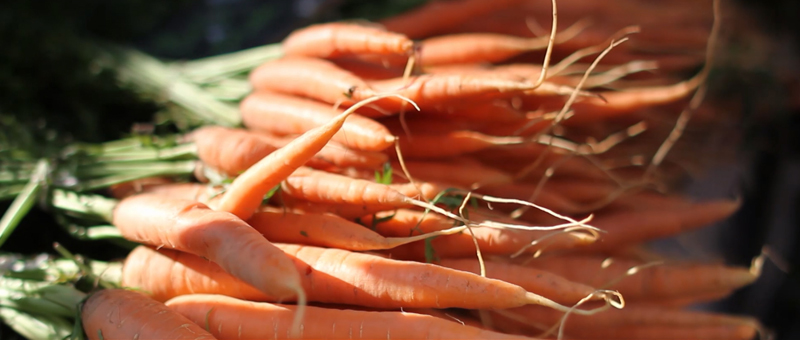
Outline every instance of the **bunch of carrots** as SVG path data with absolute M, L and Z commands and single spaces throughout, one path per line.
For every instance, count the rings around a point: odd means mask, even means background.
M 710 109 L 701 107 L 719 24 L 718 2 L 693 1 L 697 21 L 715 17 L 707 29 L 708 41 L 692 41 L 682 47 L 694 51 L 709 45 L 706 53 L 666 56 L 655 48 L 670 49 L 671 36 L 653 37 L 653 43 L 624 47 L 641 28 L 612 21 L 599 25 L 578 17 L 575 1 L 552 2 L 513 0 L 436 2 L 377 24 L 331 23 L 308 26 L 289 35 L 265 63 L 261 58 L 248 74 L 246 86 L 228 69 L 207 77 L 180 68 L 173 73 L 186 81 L 167 95 L 190 111 L 192 93 L 215 103 L 199 118 L 223 123 L 203 126 L 177 138 L 171 153 L 162 148 L 144 168 L 170 169 L 111 186 L 110 197 L 56 187 L 48 196 L 53 209 L 67 216 L 102 224 L 89 229 L 120 237 L 133 247 L 117 274 L 75 308 L 88 339 L 143 338 L 244 338 L 248 339 L 319 338 L 487 339 L 492 338 L 635 339 L 750 339 L 763 329 L 753 318 L 688 310 L 686 306 L 721 299 L 758 278 L 761 257 L 749 268 L 672 260 L 648 251 L 644 243 L 707 226 L 731 216 L 740 203 L 731 199 L 700 202 L 659 191 L 686 176 L 681 164 L 693 162 L 677 143 L 693 113 Z M 79 167 L 84 173 L 126 175 L 142 153 L 128 148 L 106 149 L 103 168 Z M 675 75 L 653 73 L 665 64 L 668 72 L 703 66 L 692 78 L 673 82 Z M 546 31 L 532 22 L 547 22 L 541 13 L 551 13 L 552 27 Z M 654 60 L 631 59 L 645 49 Z M 239 89 L 222 96 L 218 90 L 232 84 Z M 613 10 L 604 2 L 596 2 L 597 12 Z M 231 116 L 231 102 L 238 102 L 238 116 Z

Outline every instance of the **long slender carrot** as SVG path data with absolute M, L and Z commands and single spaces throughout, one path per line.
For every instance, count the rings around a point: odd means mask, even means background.
M 385 153 L 360 150 L 353 150 L 333 141 L 329 141 L 306 165 L 316 169 L 327 169 L 331 164 L 340 167 L 348 168 L 352 167 L 360 169 L 377 169 L 387 162 L 388 157 Z M 263 132 L 259 132 L 263 137 L 275 146 L 282 147 L 288 144 L 298 137 L 295 135 L 277 136 Z
M 360 102 L 324 125 L 311 129 L 290 143 L 265 157 L 235 179 L 222 198 L 218 207 L 222 210 L 231 212 L 243 219 L 248 219 L 261 203 L 264 195 L 277 185 L 321 150 L 324 146 L 343 125 L 346 118 L 359 108 L 382 97 L 374 97 Z
M 410 206 L 409 197 L 420 195 L 426 199 L 431 199 L 445 189 L 431 183 L 423 183 L 419 185 L 420 192 L 416 186 L 409 184 L 394 184 L 388 185 L 315 170 L 307 168 L 301 168 L 294 174 L 288 177 L 281 185 L 284 194 L 310 201 L 324 203 L 345 203 L 355 205 L 374 205 L 394 207 Z
M 308 130 L 326 124 L 344 111 L 332 108 L 330 105 L 307 99 L 266 91 L 261 91 L 250 95 L 241 102 L 240 109 L 244 125 L 251 129 L 266 131 L 279 135 L 301 134 Z M 340 129 L 331 139 L 352 149 L 371 151 L 379 151 L 392 146 L 395 138 L 384 126 L 373 120 L 353 113 Z
M 567 305 L 573 305 L 585 298 L 592 295 L 597 289 L 580 283 L 573 282 L 555 274 L 546 271 L 503 262 L 485 261 L 486 277 L 492 278 L 519 285 L 528 291 L 547 297 L 559 303 Z M 442 266 L 472 273 L 481 274 L 480 263 L 474 259 L 442 259 L 437 263 Z M 597 315 L 605 315 L 604 312 Z
M 549 36 L 530 38 L 490 33 L 463 33 L 437 36 L 426 39 L 421 42 L 421 51 L 420 64 L 424 66 L 445 65 L 471 63 L 494 63 L 501 62 L 520 54 L 535 50 L 544 49 L 548 46 Z M 572 38 L 585 28 L 586 22 L 579 22 L 555 36 L 555 43 L 561 43 Z
M 305 279 L 310 291 L 315 291 L 317 301 L 331 303 L 341 303 L 383 308 L 410 307 L 422 307 L 445 308 L 451 307 L 470 308 L 506 308 L 530 304 L 539 304 L 566 311 L 568 309 L 536 294 L 528 292 L 518 286 L 501 281 L 484 278 L 478 275 L 450 269 L 435 265 L 408 261 L 397 261 L 373 255 L 352 252 L 336 249 L 327 249 L 305 246 L 278 244 L 286 253 L 305 263 Z
M 159 302 L 139 293 L 121 289 L 105 289 L 92 294 L 81 307 L 81 319 L 84 330 L 88 339 L 94 340 L 105 339 L 121 339 L 125 338 L 142 339 L 215 339 L 214 336 L 182 315 Z
M 476 228 L 472 227 L 472 233 L 463 233 L 438 237 L 432 240 L 429 245 L 422 242 L 418 242 L 396 248 L 390 252 L 395 257 L 423 260 L 432 255 L 441 258 L 462 258 L 475 256 L 474 236 L 483 254 L 490 255 L 510 255 L 538 240 L 537 246 L 529 247 L 527 252 L 532 253 L 558 244 L 560 248 L 570 248 L 588 244 L 592 242 L 592 238 L 580 233 L 560 233 L 552 235 L 546 231 L 503 229 L 484 227 Z M 360 217 L 361 222 L 368 226 L 374 225 L 375 231 L 385 236 L 394 237 L 401 237 L 427 233 L 452 228 L 453 221 L 438 215 L 405 209 L 398 209 L 373 215 L 368 215 Z M 479 221 L 485 219 L 478 213 L 470 212 L 470 218 Z M 498 220 L 502 222 L 512 222 L 507 220 L 500 220 L 493 217 L 492 220 Z M 375 220 L 380 219 L 380 224 Z
M 598 287 L 606 287 L 619 290 L 628 301 L 652 299 L 677 298 L 681 296 L 719 292 L 725 292 L 748 285 L 757 278 L 757 274 L 753 273 L 747 268 L 731 267 L 715 264 L 680 263 L 656 265 L 633 260 L 619 259 L 610 260 L 599 256 L 557 256 L 543 258 L 532 261 L 527 265 L 560 275 L 570 280 Z
M 426 315 L 405 312 L 389 311 L 367 311 L 332 309 L 317 307 L 309 307 L 306 311 L 309 320 L 302 325 L 301 339 L 428 339 L 526 339 L 522 337 L 503 334 L 472 327 Z M 168 306 L 198 324 L 206 324 L 213 335 L 223 339 L 233 338 L 242 339 L 288 339 L 288 324 L 296 307 L 289 305 L 282 305 L 245 301 L 219 295 L 186 295 L 167 301 Z
M 412 161 L 405 162 L 406 167 L 415 179 L 440 183 L 451 183 L 460 187 L 471 188 L 491 183 L 508 183 L 512 181 L 512 177 L 504 172 L 482 165 L 476 162 L 470 162 L 466 159 L 454 162 Z M 394 162 L 393 167 L 395 172 L 399 172 L 401 168 L 398 163 Z
M 267 90 L 311 98 L 333 104 L 339 103 L 352 104 L 351 98 L 362 99 L 370 97 L 375 93 L 366 82 L 347 71 L 340 68 L 330 61 L 321 59 L 301 57 L 292 57 L 271 61 L 263 64 L 251 72 L 249 78 L 250 82 L 256 90 Z
M 390 32 L 378 27 L 373 27 L 352 23 L 336 22 L 312 25 L 292 32 L 281 44 L 284 54 L 290 56 L 300 56 L 322 58 L 335 58 L 348 55 L 371 54 L 388 54 L 409 55 L 413 49 L 414 42 L 402 34 Z
M 304 213 L 289 212 L 278 208 L 263 208 L 248 220 L 249 224 L 272 242 L 290 243 L 359 251 L 379 250 L 390 249 L 405 244 L 437 236 L 457 233 L 463 231 L 466 227 L 455 227 L 413 237 L 385 237 L 363 226 L 332 214 Z
M 228 272 L 268 294 L 281 298 L 286 298 L 296 295 L 304 295 L 300 283 L 300 276 L 290 259 L 249 225 L 230 213 L 212 210 L 202 203 L 188 200 L 177 200 L 153 194 L 141 194 L 120 201 L 114 210 L 112 222 L 126 239 L 158 247 L 166 247 L 190 253 L 207 258 L 217 263 Z M 243 253 L 247 258 L 255 258 L 259 261 L 249 261 L 242 258 Z
M 427 135 L 413 134 L 410 137 L 401 135 L 399 137 L 400 148 L 404 157 L 408 159 L 426 159 L 441 158 L 460 155 L 495 147 L 500 146 L 522 144 L 526 143 L 525 139 L 520 137 L 505 137 L 491 136 L 473 131 L 464 130 L 462 131 L 453 131 L 446 134 L 434 135 Z

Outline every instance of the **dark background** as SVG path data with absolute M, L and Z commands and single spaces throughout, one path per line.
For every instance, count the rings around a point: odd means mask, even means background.
M 59 148 L 63 143 L 75 140 L 95 142 L 119 138 L 134 122 L 147 122 L 157 107 L 114 85 L 111 71 L 91 69 L 90 57 L 76 42 L 85 38 L 108 40 L 131 45 L 155 56 L 170 59 L 191 59 L 219 54 L 279 41 L 291 30 L 315 22 L 351 18 L 377 19 L 412 7 L 422 1 L 314 0 L 207 0 L 203 1 L 91 0 L 68 1 L 55 0 L 33 1 L 11 0 L 0 3 L 0 121 L 11 146 L 29 150 L 34 157 Z M 798 48 L 800 2 L 791 0 L 754 1 L 742 0 L 736 2 L 755 20 L 760 39 L 771 39 L 770 47 L 756 62 L 731 71 L 725 76 L 743 104 L 743 116 L 736 126 L 743 136 L 735 161 L 709 170 L 707 175 L 690 184 L 686 190 L 697 198 L 737 192 L 745 203 L 737 214 L 721 224 L 689 236 L 731 264 L 747 265 L 765 244 L 790 264 L 800 266 L 799 230 L 800 190 L 800 131 L 800 60 Z M 782 271 L 768 261 L 761 277 L 756 283 L 709 307 L 730 312 L 755 316 L 776 332 L 778 339 L 800 339 L 800 276 L 796 270 Z M 66 235 L 43 211 L 35 210 L 25 220 L 0 251 L 28 254 L 50 251 L 53 241 L 61 242 L 68 248 L 94 258 L 111 259 L 125 255 L 96 243 L 79 242 Z M 11 331 L 4 327 L 0 331 L 0 338 L 16 338 Z

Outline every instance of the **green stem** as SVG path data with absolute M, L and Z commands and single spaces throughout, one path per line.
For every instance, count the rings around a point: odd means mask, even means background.
M 283 54 L 280 43 L 256 47 L 232 53 L 184 62 L 178 62 L 174 64 L 176 68 L 180 69 L 183 76 L 192 81 L 199 84 L 208 84 L 229 77 L 247 72 L 269 60 L 280 58 Z
M 52 193 L 51 205 L 57 209 L 77 215 L 95 218 L 99 218 L 110 223 L 112 222 L 113 214 L 113 210 L 118 202 L 117 200 L 104 197 L 99 195 L 85 194 L 78 194 L 74 192 L 59 189 L 55 189 Z
M 106 153 L 96 156 L 92 161 L 99 162 L 131 162 L 154 161 L 159 161 L 179 159 L 194 159 L 197 155 L 197 148 L 193 143 L 189 143 L 169 148 L 143 148 L 128 150 L 120 152 Z
M 19 194 L 14 200 L 8 209 L 0 220 L 0 246 L 2 246 L 20 222 L 24 216 L 28 213 L 35 203 L 42 186 L 49 167 L 46 160 L 40 160 L 37 164 L 36 168 L 29 182 L 24 186 Z

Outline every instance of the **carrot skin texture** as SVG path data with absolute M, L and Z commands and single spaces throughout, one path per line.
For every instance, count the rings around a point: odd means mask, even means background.
M 465 1 L 430 2 L 420 8 L 386 19 L 381 22 L 389 31 L 402 33 L 413 39 L 421 38 L 444 31 L 482 15 L 489 11 L 513 6 L 519 4 L 522 0 L 496 0 L 492 1 L 474 0 L 463 0 Z
M 331 105 L 278 93 L 263 91 L 251 94 L 242 101 L 240 108 L 244 125 L 251 129 L 270 132 L 279 135 L 301 134 L 310 129 L 323 125 L 344 111 L 335 109 Z M 348 119 L 339 131 L 330 139 L 353 149 L 369 151 L 381 151 L 393 145 L 394 137 L 384 126 L 373 120 L 354 113 Z
M 266 293 L 279 297 L 287 297 L 294 296 L 300 284 L 300 276 L 290 259 L 248 224 L 230 213 L 212 210 L 202 203 L 186 200 L 176 200 L 152 194 L 142 194 L 122 200 L 114 210 L 113 223 L 126 239 L 158 247 L 167 247 L 201 256 L 217 263 L 228 272 Z M 258 259 L 258 261 L 243 260 L 242 254 L 248 254 L 246 259 Z
M 81 317 L 84 330 L 88 339 L 92 340 L 107 339 L 122 339 L 126 338 L 139 339 L 215 339 L 211 334 L 182 315 L 172 310 L 160 302 L 154 300 L 140 293 L 121 289 L 105 289 L 92 294 L 81 307 Z
M 348 55 L 367 54 L 391 54 L 405 55 L 410 54 L 414 45 L 413 41 L 401 34 L 390 32 L 380 28 L 348 23 L 334 22 L 308 26 L 293 32 L 281 43 L 284 54 L 288 56 L 300 56 L 322 58 L 335 58 Z
M 477 339 L 525 339 L 522 337 L 487 331 L 426 315 L 392 311 L 364 311 L 332 309 L 309 306 L 305 311 L 308 322 L 304 324 L 301 339 Z M 207 320 L 212 334 L 222 339 L 234 338 L 245 339 L 286 339 L 288 334 L 288 326 L 295 311 L 295 306 L 244 301 L 218 295 L 186 295 L 168 301 L 167 305 L 174 310 L 199 324 L 205 324 Z
M 327 123 L 309 130 L 302 135 L 285 146 L 268 155 L 236 178 L 220 201 L 219 210 L 228 211 L 245 220 L 251 216 L 261 204 L 263 196 L 285 179 L 318 153 L 342 127 L 348 116 L 353 113 L 353 110 L 347 110 Z
M 330 61 L 321 59 L 301 57 L 289 57 L 265 63 L 255 69 L 249 76 L 250 82 L 256 91 L 266 90 L 316 99 L 331 104 L 339 103 L 350 104 L 354 103 L 349 97 L 360 99 L 370 97 L 375 93 L 366 82 L 349 72 L 340 68 Z
M 234 176 L 245 170 L 279 148 L 272 145 L 258 134 L 242 129 L 236 129 L 218 126 L 205 126 L 192 132 L 190 138 L 196 144 L 198 156 L 203 163 L 223 172 L 228 175 Z

